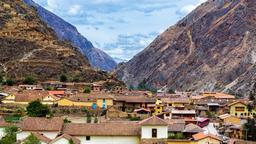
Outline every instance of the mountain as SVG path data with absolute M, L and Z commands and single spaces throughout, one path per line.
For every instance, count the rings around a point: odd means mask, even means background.
M 117 64 L 111 57 L 101 50 L 96 48 L 94 48 L 93 44 L 80 34 L 74 26 L 47 10 L 42 7 L 31 0 L 24 0 L 24 2 L 30 6 L 35 8 L 38 14 L 42 20 L 56 32 L 59 39 L 69 41 L 74 46 L 80 48 L 81 52 L 88 58 L 91 65 L 95 68 L 100 69 L 106 71 L 111 71 L 115 68 Z
M 252 84 L 252 79 L 255 79 L 256 65 L 256 20 L 255 16 L 256 10 L 256 0 L 208 0 L 193 11 L 175 25 L 170 27 L 160 35 L 146 48 L 127 63 L 119 65 L 115 73 L 122 80 L 128 85 L 138 86 L 141 83 L 154 88 L 166 85 L 170 88 L 178 90 L 213 91 L 227 91 L 245 95 Z
M 35 9 L 29 7 L 21 0 L 17 0 L 13 1 L 9 0 L 1 0 L 0 3 L 0 72 L 5 73 L 6 77 L 21 81 L 27 76 L 33 76 L 40 81 L 49 80 L 58 80 L 61 74 L 66 74 L 70 78 L 79 78 L 83 81 L 90 82 L 100 80 L 105 80 L 110 76 L 105 72 L 97 71 L 92 68 L 88 59 L 81 53 L 79 49 L 73 46 L 68 42 L 59 40 L 55 32 L 45 23 L 39 18 Z

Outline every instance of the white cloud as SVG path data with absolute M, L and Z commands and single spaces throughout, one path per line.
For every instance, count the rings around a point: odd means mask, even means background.
M 180 10 L 180 13 L 185 14 L 187 14 L 191 12 L 192 11 L 201 4 L 207 1 L 208 0 L 199 0 L 197 4 L 191 4 L 183 6 Z
M 76 4 L 77 5 L 73 5 L 69 8 L 68 13 L 69 15 L 73 16 L 79 14 L 81 10 L 81 6 Z

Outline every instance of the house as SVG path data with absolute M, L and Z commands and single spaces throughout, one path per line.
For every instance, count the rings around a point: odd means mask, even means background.
M 77 138 L 81 141 L 81 144 L 133 144 L 139 144 L 140 142 L 140 128 L 137 122 L 105 122 L 107 123 L 87 124 L 89 123 L 83 124 L 77 124 L 73 123 L 65 124 L 63 131 L 63 133 L 64 133 Z
M 131 95 L 127 96 L 115 96 L 114 105 L 117 106 L 118 109 L 125 112 L 131 113 L 136 109 L 142 108 L 149 109 L 149 105 L 153 105 L 152 110 L 154 110 L 155 106 L 155 102 L 156 102 L 155 98 L 147 97 L 149 96 L 142 95 L 134 96 Z
M 43 87 L 40 85 L 19 85 L 18 88 L 22 90 L 43 90 Z
M 143 119 L 148 118 L 150 115 L 150 110 L 143 108 L 139 108 L 141 109 L 136 109 L 134 110 L 135 116 L 140 118 Z
M 161 100 L 157 99 L 155 105 L 154 112 L 152 113 L 156 115 L 162 113 L 163 112 L 163 108 L 164 106 Z
M 49 95 L 47 91 L 28 90 L 27 90 L 21 92 L 14 94 L 16 95 L 10 95 L 3 99 L 2 102 L 2 103 L 7 104 L 27 105 L 31 102 L 36 100 L 40 100 L 43 104 L 52 105 L 56 103 L 56 102 L 60 99 L 52 95 Z
M 27 138 L 32 132 L 36 132 L 41 134 L 46 137 L 50 139 L 53 139 L 57 137 L 57 135 L 59 135 L 62 129 L 63 125 L 63 119 L 58 117 L 48 118 L 30 117 L 25 117 L 19 124 L 20 130 L 17 134 L 17 140 L 20 141 L 21 141 Z
M 81 107 L 83 106 L 88 107 L 92 107 L 93 109 L 100 108 L 105 108 L 103 109 L 113 106 L 113 102 L 114 98 L 113 96 L 107 93 L 92 93 L 88 94 L 80 93 L 75 95 L 74 95 L 70 97 L 63 98 L 58 101 L 58 106 L 77 106 Z
M 125 87 L 119 86 L 117 86 L 113 88 L 111 92 L 116 93 L 124 93 L 122 92 L 127 91 L 127 88 Z
M 50 142 L 48 143 L 51 144 L 70 144 L 70 140 L 71 142 L 72 140 L 73 144 L 80 144 L 81 142 L 78 138 L 71 136 L 67 134 L 62 134 L 62 135 L 56 138 Z
M 157 143 L 161 143 L 167 142 L 168 136 L 168 123 L 162 119 L 157 117 L 158 116 L 153 116 L 140 122 L 139 123 L 141 126 L 141 143 L 148 143 L 152 144 Z
M 239 119 L 238 117 L 228 114 L 222 114 L 224 115 L 220 115 L 219 117 L 222 123 L 236 125 L 240 125 L 241 123 L 240 117 Z
M 189 98 L 183 97 L 175 97 L 173 98 L 163 98 L 161 99 L 164 105 L 166 105 L 168 107 L 178 109 L 184 109 L 186 105 L 188 105 L 190 102 Z
M 103 85 L 101 84 L 95 84 L 95 82 L 92 86 L 92 91 L 95 92 L 99 92 L 103 90 Z
M 229 114 L 235 116 L 243 118 L 251 117 L 256 116 L 256 110 L 252 110 L 250 113 L 247 106 L 247 104 L 241 101 L 237 101 L 235 102 L 234 102 L 228 105 L 229 107 Z
M 191 119 L 195 119 L 196 113 L 196 111 L 194 110 L 181 110 L 173 109 L 170 111 L 170 115 L 169 118 L 184 118 Z
M 205 134 L 202 132 L 200 133 L 195 134 L 191 137 L 193 137 L 194 141 L 197 141 L 197 144 L 221 144 L 222 140 L 218 137 L 214 135 L 210 134 Z
M 191 99 L 194 104 L 198 106 L 207 106 L 205 107 L 212 106 L 216 106 L 216 103 L 220 105 L 220 106 L 223 105 L 230 103 L 235 101 L 235 96 L 223 93 L 208 92 L 206 93 L 201 93 L 200 95 L 196 96 L 191 96 Z M 215 105 L 210 105 L 213 104 Z
M 51 95 L 53 95 L 57 97 L 64 97 L 65 95 L 65 91 L 49 91 L 47 92 Z

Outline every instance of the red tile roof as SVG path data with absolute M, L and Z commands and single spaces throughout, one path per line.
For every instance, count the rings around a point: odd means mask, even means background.
M 19 124 L 22 131 L 61 131 L 62 127 L 63 127 L 63 123 L 64 123 L 62 118 L 57 117 L 49 118 L 32 117 L 25 117 Z
M 139 123 L 143 126 L 148 126 L 146 125 L 153 126 L 168 126 L 168 123 L 162 119 L 156 116 L 152 116 L 152 117 L 146 119 L 140 122 Z
M 81 142 L 78 138 L 74 137 L 71 136 L 67 134 L 64 134 L 60 136 L 51 141 L 49 144 L 54 144 L 55 141 L 56 143 L 59 139 L 64 138 L 68 140 L 68 141 L 71 140 L 75 143 L 73 144 L 80 144 Z
M 72 136 L 136 136 L 140 135 L 140 125 L 139 127 L 138 123 L 132 122 L 109 122 L 107 123 L 89 124 L 80 124 L 70 123 L 65 125 L 64 128 L 63 132 Z

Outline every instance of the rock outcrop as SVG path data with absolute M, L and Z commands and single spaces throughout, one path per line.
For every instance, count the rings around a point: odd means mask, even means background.
M 256 0 L 208 0 L 193 11 L 187 16 L 174 25 L 169 28 L 155 39 L 150 45 L 128 62 L 119 66 L 116 72 L 117 76 L 128 85 L 138 86 L 138 84 L 144 80 L 148 86 L 155 87 L 167 85 L 170 88 L 179 90 L 214 91 L 230 91 L 246 95 L 247 89 L 250 88 L 251 80 L 255 77 L 256 67 L 255 63 L 256 59 Z

